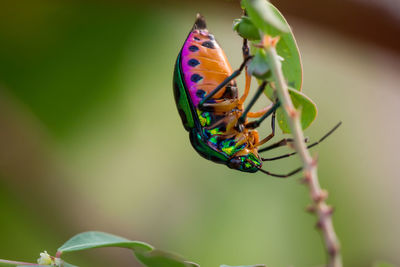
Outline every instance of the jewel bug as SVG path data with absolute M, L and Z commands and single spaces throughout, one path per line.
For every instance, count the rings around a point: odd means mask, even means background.
M 285 145 L 293 140 L 289 139 L 283 139 L 269 146 L 263 148 L 259 147 L 267 142 L 275 135 L 275 111 L 280 105 L 279 100 L 258 112 L 250 112 L 251 108 L 262 94 L 266 85 L 265 81 L 260 85 L 245 109 L 244 104 L 250 90 L 251 77 L 245 70 L 245 86 L 244 93 L 239 97 L 238 89 L 234 79 L 245 69 L 247 64 L 251 59 L 246 39 L 243 40 L 243 62 L 237 70 L 233 71 L 223 51 L 212 34 L 208 31 L 204 17 L 198 14 L 196 20 L 179 53 L 175 65 L 173 79 L 173 88 L 176 105 L 184 127 L 189 133 L 191 143 L 195 150 L 203 157 L 214 162 L 226 165 L 230 168 L 245 172 L 253 173 L 259 171 L 275 177 L 288 177 L 299 172 L 302 168 L 296 169 L 286 174 L 275 174 L 262 169 L 262 162 L 280 159 L 295 154 L 296 152 L 273 158 L 260 158 L 260 153 Z M 272 116 L 271 123 L 272 133 L 261 140 L 256 129 L 268 116 Z M 315 146 L 335 130 L 339 124 L 319 141 L 312 144 L 308 147 Z M 249 122 L 247 118 L 256 118 L 256 120 Z

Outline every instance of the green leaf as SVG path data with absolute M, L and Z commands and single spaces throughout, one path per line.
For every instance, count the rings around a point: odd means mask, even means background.
M 153 249 L 153 247 L 143 242 L 137 241 L 133 241 L 117 236 L 106 233 L 100 232 L 90 231 L 92 232 L 85 232 L 77 235 L 73 237 L 65 243 L 58 249 L 58 253 L 63 253 L 67 252 L 84 250 L 89 249 L 103 247 L 120 247 L 133 249 L 135 251 L 149 251 Z
M 280 40 L 277 44 L 276 49 L 279 56 L 283 58 L 282 65 L 282 70 L 286 80 L 289 86 L 301 92 L 303 75 L 302 72 L 302 66 L 300 54 L 293 32 L 290 30 L 286 33 L 281 33 L 275 29 L 270 25 L 267 29 L 266 33 L 271 36 L 280 36 Z M 276 7 L 269 3 L 270 7 L 279 18 L 290 28 L 287 22 L 284 17 L 279 11 Z
M 302 93 L 292 88 L 289 88 L 289 92 L 290 96 L 295 108 L 301 112 L 301 124 L 303 129 L 306 129 L 315 119 L 317 115 L 317 108 L 314 102 L 308 97 Z M 279 125 L 283 132 L 284 133 L 290 133 L 290 128 L 284 111 L 282 107 L 279 107 L 276 112 L 276 117 Z
M 265 50 L 261 49 L 256 49 L 254 57 L 250 62 L 248 66 L 248 73 L 256 77 L 256 78 L 264 80 L 269 78 L 271 73 L 267 58 L 267 56 Z
M 260 40 L 260 33 L 258 29 L 257 28 L 247 16 L 243 16 L 243 17 L 239 19 L 235 19 L 233 25 L 233 30 L 237 32 L 241 37 L 250 40 Z
M 289 31 L 287 33 L 283 33 L 279 31 L 270 25 L 265 25 L 265 33 L 273 37 L 280 36 L 280 40 L 277 44 L 276 49 L 279 56 L 283 58 L 282 65 L 282 70 L 286 80 L 289 86 L 301 92 L 302 84 L 302 79 L 303 79 L 301 59 L 299 50 L 295 39 L 293 33 L 290 28 L 287 22 L 283 16 L 276 7 L 269 3 L 267 3 L 279 19 L 289 27 Z M 267 90 L 272 90 L 272 88 L 268 86 Z M 258 51 L 258 48 L 254 49 Z
M 177 255 L 159 250 L 154 249 L 152 246 L 143 242 L 133 241 L 117 236 L 101 232 L 86 232 L 74 236 L 58 249 L 58 253 L 62 253 L 83 250 L 101 247 L 120 247 L 132 249 L 138 260 L 148 267 L 194 267 L 198 266 L 197 264 L 188 262 L 183 258 Z
M 149 267 L 196 267 L 200 265 L 198 265 L 187 261 L 180 256 L 178 255 L 154 249 L 155 250 L 149 251 L 135 252 L 135 254 L 138 260 L 146 266 Z
M 241 3 L 244 7 L 255 26 L 260 29 L 267 34 L 267 30 L 270 25 L 272 26 L 280 32 L 289 32 L 290 30 L 287 24 L 283 22 L 276 14 L 267 0 L 242 0 Z

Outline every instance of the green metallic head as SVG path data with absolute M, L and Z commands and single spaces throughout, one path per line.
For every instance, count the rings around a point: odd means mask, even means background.
M 262 164 L 262 163 L 258 157 L 251 153 L 248 154 L 231 158 L 227 163 L 227 167 L 245 172 L 249 172 L 252 173 L 256 172 L 261 168 Z

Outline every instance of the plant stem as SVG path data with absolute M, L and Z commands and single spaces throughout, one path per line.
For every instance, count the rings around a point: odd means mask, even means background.
M 317 161 L 311 157 L 304 141 L 305 140 L 300 121 L 300 112 L 296 110 L 291 100 L 286 82 L 283 74 L 280 60 L 276 50 L 276 44 L 278 40 L 265 35 L 263 42 L 266 51 L 272 74 L 274 78 L 277 95 L 282 105 L 284 111 L 288 119 L 290 129 L 293 135 L 294 143 L 295 148 L 303 164 L 304 179 L 304 183 L 308 186 L 313 203 L 307 210 L 316 214 L 318 218 L 317 226 L 321 231 L 324 239 L 325 245 L 328 255 L 328 267 L 342 267 L 342 261 L 340 251 L 340 245 L 334 229 L 331 216 L 333 212 L 332 207 L 326 204 L 327 192 L 321 189 L 318 179 L 317 168 Z
M 0 263 L 2 263 L 12 265 L 19 265 L 40 266 L 39 264 L 33 263 L 22 262 L 18 261 L 4 260 L 0 259 Z

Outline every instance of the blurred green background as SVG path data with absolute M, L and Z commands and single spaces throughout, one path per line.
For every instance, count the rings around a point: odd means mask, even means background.
M 310 201 L 306 187 L 299 183 L 299 177 L 285 180 L 271 178 L 260 173 L 248 175 L 202 159 L 192 148 L 178 116 L 172 94 L 172 73 L 175 59 L 198 11 L 206 16 L 209 28 L 215 34 L 235 69 L 241 62 L 241 40 L 231 30 L 233 19 L 241 15 L 238 1 L 218 1 L 201 4 L 195 1 L 143 2 L 22 0 L 0 2 L 0 258 L 34 261 L 44 249 L 51 254 L 70 237 L 82 231 L 99 230 L 150 243 L 158 248 L 176 252 L 206 267 L 213 266 L 264 263 L 268 266 L 320 266 L 326 260 L 321 238 L 315 228 L 316 218 L 303 211 Z M 344 126 L 312 152 L 319 155 L 320 182 L 330 193 L 328 202 L 335 206 L 334 223 L 342 244 L 345 266 L 368 266 L 381 259 L 400 264 L 399 158 L 400 142 L 400 95 L 399 56 L 360 41 L 345 38 L 324 28 L 289 16 L 302 53 L 304 68 L 304 92 L 318 104 L 319 117 L 305 133 L 315 141 L 341 119 Z M 118 249 L 99 249 L 66 257 L 70 262 L 82 266 L 138 266 L 129 251 Z M 300 160 L 293 158 L 264 165 L 272 172 L 284 173 L 298 166 Z M 263 136 L 270 132 L 267 122 L 259 133 Z M 279 155 L 289 150 L 283 149 L 268 155 Z

